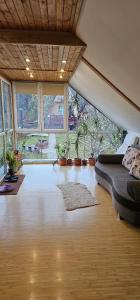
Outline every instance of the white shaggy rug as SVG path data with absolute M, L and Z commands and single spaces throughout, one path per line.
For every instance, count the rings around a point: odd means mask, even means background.
M 87 207 L 96 205 L 98 204 L 95 199 L 91 193 L 87 188 L 85 185 L 79 183 L 69 182 L 70 183 L 57 185 L 59 189 L 63 192 L 63 196 L 66 210 L 75 210 L 75 209 Z

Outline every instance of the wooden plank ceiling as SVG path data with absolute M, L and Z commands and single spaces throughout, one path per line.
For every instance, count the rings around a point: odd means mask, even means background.
M 82 6 L 83 0 L 0 0 L 0 73 L 8 79 L 13 80 L 24 80 L 53 81 L 68 81 L 79 62 L 82 56 L 85 46 L 74 34 Z M 15 29 L 19 31 L 17 37 L 19 37 L 19 32 L 21 37 L 14 41 L 12 33 Z M 48 41 L 45 37 L 40 41 L 35 32 L 49 36 Z M 54 39 L 53 33 L 56 32 L 56 38 Z M 27 57 L 31 62 L 26 62 Z M 30 67 L 28 72 L 25 67 Z M 73 37 L 72 39 L 69 33 L 72 33 Z M 66 34 L 60 36 L 61 32 Z M 52 33 L 52 42 L 51 39 L 51 35 L 50 30 Z M 28 38 L 24 38 L 25 34 Z M 4 35 L 6 39 L 2 39 Z M 67 61 L 65 63 L 61 61 Z M 62 73 L 61 70 L 65 70 Z M 31 73 L 33 77 L 31 78 Z

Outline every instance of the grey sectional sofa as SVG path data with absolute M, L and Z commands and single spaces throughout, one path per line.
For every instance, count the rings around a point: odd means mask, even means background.
M 99 155 L 97 163 L 96 161 L 95 169 L 97 182 L 110 192 L 112 197 L 113 205 L 119 214 L 120 218 L 125 220 L 135 225 L 140 226 L 140 180 L 138 180 L 129 174 L 129 172 L 126 168 L 122 166 L 123 155 L 119 154 L 114 155 Z

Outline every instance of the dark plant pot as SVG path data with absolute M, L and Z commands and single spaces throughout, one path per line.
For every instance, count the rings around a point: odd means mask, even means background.
M 88 159 L 89 165 L 91 166 L 95 166 L 95 158 L 92 158 L 92 157 Z
M 66 166 L 67 164 L 67 159 L 65 158 L 60 158 L 58 161 L 60 166 Z
M 72 166 L 73 164 L 72 159 L 67 159 L 67 164 L 68 166 Z
M 8 169 L 8 173 L 10 176 L 14 176 L 15 172 L 15 169 L 14 168 L 10 168 Z
M 82 163 L 83 166 L 87 166 L 87 161 L 88 160 L 84 159 L 83 158 Z
M 75 158 L 74 161 L 74 165 L 77 166 L 81 166 L 82 161 L 81 160 L 80 158 Z

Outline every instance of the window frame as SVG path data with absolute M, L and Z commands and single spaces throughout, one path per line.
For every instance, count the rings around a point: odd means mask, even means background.
M 44 96 L 42 92 L 42 88 L 41 90 L 42 108 L 42 132 L 51 133 L 66 133 L 68 129 L 68 119 L 67 121 L 68 111 L 68 86 L 67 84 L 63 84 L 64 86 L 64 128 L 60 129 L 49 129 L 44 127 Z M 52 84 L 54 84 L 53 82 Z
M 12 92 L 11 83 L 2 77 L 0 75 L 0 81 L 1 97 L 2 113 L 2 131 L 0 132 L 0 136 L 3 137 L 4 151 L 4 163 L 3 168 L 4 166 L 4 174 L 0 176 L 0 181 L 4 177 L 7 170 L 6 157 L 6 148 L 7 150 L 6 143 L 6 134 L 13 132 L 13 147 L 15 146 L 14 133 L 14 129 L 13 131 L 14 126 L 14 122 L 13 107 L 13 103 Z M 4 104 L 3 87 L 3 82 L 4 82 L 9 85 L 10 98 L 11 104 L 10 102 L 11 108 L 11 124 L 12 128 L 5 128 L 4 113 Z
M 38 81 L 36 84 L 37 84 L 37 89 L 38 105 L 38 127 L 36 128 L 30 128 L 32 129 L 26 128 L 22 128 L 22 129 L 18 127 L 17 114 L 16 96 L 16 82 L 13 82 L 13 90 L 14 106 L 14 113 L 15 127 L 15 131 L 21 133 L 19 132 L 23 133 L 22 132 L 28 133 L 33 132 L 37 132 L 41 131 L 40 113 L 40 95 L 39 90 L 40 90 Z
M 37 87 L 38 105 L 38 128 L 29 128 L 31 129 L 26 128 L 22 128 L 22 129 L 18 127 L 17 116 L 16 94 L 16 82 L 13 82 L 13 89 L 14 107 L 14 113 L 15 127 L 15 131 L 18 133 L 32 133 L 30 132 L 43 133 L 66 133 L 68 130 L 68 105 L 67 101 L 68 97 L 68 84 L 63 84 L 64 85 L 64 128 L 62 129 L 46 129 L 44 126 L 44 102 L 42 88 L 42 84 L 41 82 L 37 82 Z M 60 83 L 55 83 L 49 82 L 48 83 L 53 85 L 57 85 Z M 62 86 L 62 83 L 59 84 L 61 84 Z M 29 81 L 28 82 L 29 84 Z M 46 83 L 47 85 L 47 82 Z

